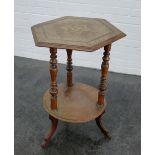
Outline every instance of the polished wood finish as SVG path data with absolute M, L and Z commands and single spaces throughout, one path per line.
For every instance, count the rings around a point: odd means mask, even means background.
M 57 109 L 57 93 L 58 95 L 57 83 L 56 79 L 58 70 L 57 69 L 57 49 L 53 48 L 50 48 L 50 52 L 51 54 L 50 59 L 51 57 L 50 62 L 50 68 L 51 82 L 51 86 L 49 90 L 50 94 L 51 94 L 50 99 L 50 108 L 53 109 Z
M 67 122 L 78 123 L 90 121 L 95 119 L 97 125 L 103 134 L 108 138 L 110 138 L 108 131 L 104 127 L 101 121 L 101 117 L 105 111 L 106 105 L 106 101 L 105 96 L 107 79 L 109 64 L 109 57 L 111 48 L 111 44 L 117 40 L 122 38 L 127 35 L 125 34 L 113 25 L 106 20 L 97 18 L 77 17 L 66 16 L 32 26 L 32 32 L 36 47 L 37 46 L 42 47 L 46 47 L 50 48 L 50 66 L 51 84 L 50 88 L 46 91 L 43 97 L 43 106 L 50 116 L 52 124 L 50 129 L 42 144 L 42 148 L 43 147 L 47 146 L 55 131 L 57 127 L 58 119 Z M 72 72 L 73 68 L 72 63 L 72 50 L 91 52 L 104 47 L 105 52 L 102 59 L 103 61 L 101 67 L 101 76 L 99 90 L 91 86 L 85 84 L 79 83 L 73 83 L 72 78 Z M 66 49 L 67 53 L 67 64 L 66 68 L 67 72 L 67 84 L 59 84 L 57 87 L 57 79 L 56 81 L 58 71 L 57 66 L 57 48 Z
M 102 60 L 101 69 L 101 76 L 99 89 L 98 98 L 98 104 L 100 105 L 104 104 L 105 97 L 106 87 L 107 87 L 106 85 L 107 77 L 108 73 L 109 63 L 110 58 L 109 57 L 111 48 L 111 44 L 110 44 L 106 46 L 105 45 L 104 50 L 105 50 L 104 55 L 102 58 L 103 62 Z
M 96 118 L 96 123 L 100 130 L 105 136 L 106 138 L 111 139 L 111 137 L 107 129 L 103 126 L 102 121 L 102 119 L 101 121 L 103 114 L 106 112 L 104 111 L 103 113 Z
M 69 87 L 73 86 L 72 79 L 72 72 L 73 68 L 72 63 L 72 50 L 68 49 L 66 49 L 67 53 L 67 68 L 66 66 L 67 74 L 67 86 Z
M 36 46 L 45 47 L 50 47 L 67 49 L 71 49 L 81 51 L 94 51 L 107 45 L 125 36 L 125 34 L 113 25 L 106 20 L 104 19 L 94 18 L 80 17 L 76 17 L 66 16 L 49 21 L 38 24 L 33 26 L 32 28 L 32 32 L 33 36 Z
M 54 116 L 49 115 L 49 119 L 51 120 L 51 125 L 46 136 L 45 137 L 41 145 L 44 149 L 49 143 L 57 128 L 58 121 L 59 120 L 53 117 Z
M 80 83 L 75 83 L 72 87 L 68 87 L 64 84 L 59 84 L 58 87 L 58 92 L 59 90 L 58 97 L 58 105 L 57 109 L 59 110 L 51 110 L 50 105 L 50 95 L 48 89 L 45 93 L 43 99 L 43 106 L 44 108 L 49 114 L 58 119 L 67 122 L 77 123 L 86 122 L 92 120 L 93 120 L 97 117 L 102 114 L 105 109 L 106 105 L 106 101 L 105 104 L 101 106 L 97 106 L 97 103 L 98 89 L 88 85 Z

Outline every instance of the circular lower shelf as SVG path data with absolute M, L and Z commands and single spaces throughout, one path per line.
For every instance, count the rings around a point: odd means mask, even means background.
M 49 92 L 49 89 L 46 91 L 43 97 L 43 106 L 46 111 L 51 115 L 56 118 L 63 121 L 75 123 L 86 122 L 92 120 L 93 120 L 97 117 L 102 114 L 102 113 L 105 109 L 106 105 L 106 101 L 104 105 L 100 106 L 97 105 L 98 93 L 98 89 L 88 85 L 80 83 L 76 83 L 71 87 L 67 87 L 66 84 L 59 84 L 58 87 L 58 92 L 57 101 L 58 105 L 56 110 L 51 110 L 50 106 L 51 100 L 51 96 Z

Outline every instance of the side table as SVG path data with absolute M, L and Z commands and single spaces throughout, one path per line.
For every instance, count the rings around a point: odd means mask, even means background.
M 126 36 L 125 34 L 114 26 L 104 19 L 93 18 L 64 16 L 66 17 L 57 18 L 57 19 L 45 22 L 32 26 L 32 32 L 35 43 L 36 46 L 43 47 L 48 47 L 50 51 L 50 68 L 51 84 L 49 89 L 45 93 L 43 97 L 43 106 L 49 115 L 49 119 L 51 120 L 51 126 L 41 145 L 43 147 L 47 146 L 56 130 L 59 119 L 66 122 L 78 123 L 90 121 L 95 119 L 98 126 L 101 131 L 105 136 L 105 137 L 110 138 L 108 131 L 104 127 L 101 122 L 101 118 L 105 111 L 106 105 L 106 101 L 105 97 L 107 76 L 108 72 L 109 64 L 109 57 L 111 48 L 111 44 L 115 41 L 122 38 Z M 99 90 L 93 87 L 82 83 L 73 83 L 72 78 L 72 72 L 73 68 L 72 63 L 72 50 L 91 52 L 103 47 L 104 47 L 104 53 L 102 58 L 101 71 L 101 76 Z M 67 82 L 65 83 L 57 84 L 57 74 L 58 70 L 57 65 L 57 48 L 62 49 L 66 49 L 67 55 Z

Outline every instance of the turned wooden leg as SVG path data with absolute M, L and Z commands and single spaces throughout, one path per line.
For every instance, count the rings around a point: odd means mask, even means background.
M 104 105 L 105 95 L 106 87 L 107 73 L 108 75 L 109 62 L 110 58 L 109 57 L 110 53 L 109 53 L 111 49 L 111 44 L 110 44 L 106 46 L 105 45 L 104 50 L 105 50 L 104 55 L 102 58 L 103 62 L 102 60 L 101 69 L 101 76 L 99 89 L 98 96 L 98 105 Z
M 99 128 L 103 134 L 104 134 L 106 138 L 111 139 L 111 136 L 110 136 L 108 131 L 107 131 L 103 125 L 101 120 L 103 115 L 105 112 L 105 110 L 101 115 L 96 118 L 96 123 Z
M 51 83 L 51 87 L 49 91 L 50 91 L 51 97 L 51 109 L 57 109 L 57 93 L 58 95 L 57 83 L 56 79 L 58 70 L 57 69 L 57 49 L 55 48 L 50 48 L 50 54 L 51 52 L 50 59 L 51 57 L 50 62 L 50 67 Z
M 45 137 L 41 145 L 44 149 L 49 143 L 57 128 L 58 121 L 59 120 L 55 118 L 50 115 L 49 114 L 49 118 L 51 121 L 51 125 L 46 136 Z
M 73 86 L 72 79 L 72 72 L 73 68 L 72 63 L 72 50 L 68 49 L 66 49 L 67 53 L 67 64 L 66 68 L 67 72 L 67 86 L 69 87 Z

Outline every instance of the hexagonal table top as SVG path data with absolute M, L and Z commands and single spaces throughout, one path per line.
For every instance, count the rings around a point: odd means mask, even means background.
M 104 19 L 95 18 L 77 17 L 66 16 L 64 17 L 59 18 L 49 21 L 45 22 L 32 26 L 32 32 L 35 43 L 36 46 L 43 47 L 49 47 L 58 48 L 69 49 L 87 51 L 94 51 L 111 43 L 126 36 L 124 33 L 110 23 Z

